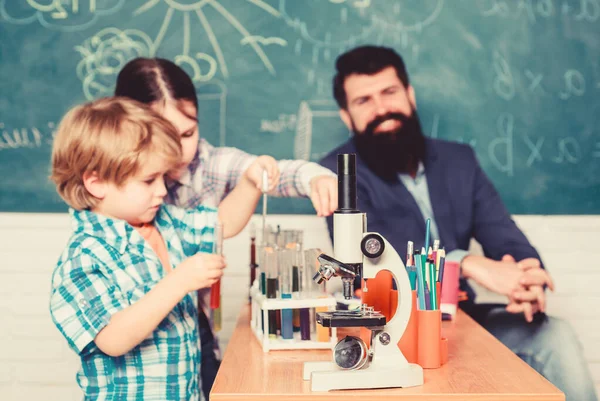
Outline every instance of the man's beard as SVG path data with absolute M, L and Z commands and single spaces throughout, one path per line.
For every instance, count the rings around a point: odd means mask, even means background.
M 425 154 L 425 140 L 416 111 L 413 109 L 412 114 L 408 116 L 402 113 L 391 113 L 378 117 L 368 124 L 362 133 L 357 131 L 353 124 L 354 135 L 353 139 L 358 153 L 369 169 L 381 178 L 387 181 L 396 181 L 398 173 L 412 173 L 416 172 L 419 162 L 424 160 Z M 392 131 L 375 134 L 375 130 L 382 122 L 392 119 L 401 122 L 400 127 Z

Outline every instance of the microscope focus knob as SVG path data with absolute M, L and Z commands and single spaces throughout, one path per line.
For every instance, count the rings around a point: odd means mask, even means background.
M 385 246 L 383 238 L 377 234 L 372 233 L 367 235 L 362 239 L 361 244 L 361 250 L 364 255 L 369 258 L 376 258 L 382 255 L 385 249 Z

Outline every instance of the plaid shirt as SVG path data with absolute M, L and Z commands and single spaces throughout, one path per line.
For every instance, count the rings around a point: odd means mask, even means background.
M 85 395 L 86 400 L 157 400 L 178 399 L 197 400 L 203 398 L 199 389 L 200 356 L 195 293 L 187 294 L 149 336 L 125 355 L 114 357 L 104 354 L 94 343 L 95 336 L 109 323 L 111 316 L 137 302 L 167 274 L 151 247 L 133 227 L 122 220 L 111 219 L 92 212 L 71 210 L 74 232 L 53 273 L 50 310 L 54 322 L 71 347 L 81 357 L 81 367 L 77 374 L 77 380 Z M 211 252 L 214 240 L 214 228 L 217 218 L 216 210 L 202 207 L 186 210 L 163 205 L 156 216 L 155 223 L 167 246 L 171 263 L 174 268 L 186 258 L 198 252 Z
M 235 148 L 229 147 L 215 147 L 209 144 L 205 139 L 201 138 L 199 144 L 197 153 L 187 170 L 177 183 L 172 181 L 167 183 L 169 193 L 165 202 L 187 208 L 195 207 L 201 204 L 217 208 L 219 204 L 240 180 L 243 174 L 257 157 Z M 281 172 L 279 184 L 270 195 L 281 197 L 310 197 L 310 182 L 314 177 L 322 175 L 336 176 L 333 172 L 315 163 L 302 160 L 279 160 L 278 164 Z

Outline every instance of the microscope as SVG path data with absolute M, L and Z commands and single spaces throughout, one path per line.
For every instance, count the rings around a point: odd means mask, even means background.
M 357 210 L 356 169 L 356 154 L 339 154 L 338 159 L 338 208 L 334 213 L 334 258 L 322 253 L 318 259 L 321 267 L 312 279 L 318 283 L 336 276 L 342 279 L 344 298 L 352 298 L 355 277 L 362 277 L 366 284 L 369 278 L 374 278 L 380 270 L 388 270 L 397 284 L 398 304 L 394 315 L 387 323 L 384 315 L 364 305 L 356 310 L 323 312 L 317 313 L 317 322 L 325 327 L 367 327 L 371 332 L 370 349 L 360 337 L 347 336 L 338 342 L 334 349 L 332 362 L 305 362 L 303 378 L 311 381 L 311 391 L 325 391 L 341 389 L 358 389 L 407 387 L 423 385 L 423 370 L 418 364 L 409 364 L 397 345 L 402 336 L 410 318 L 412 298 L 410 282 L 404 265 L 398 254 L 385 238 L 377 233 L 366 232 L 366 214 Z

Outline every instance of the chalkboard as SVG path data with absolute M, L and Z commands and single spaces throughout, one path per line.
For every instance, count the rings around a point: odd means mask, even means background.
M 188 71 L 196 84 L 199 97 L 201 135 L 216 145 L 234 146 L 252 153 L 316 160 L 350 136 L 340 121 L 330 92 L 335 57 L 356 45 L 371 43 L 394 47 L 405 59 L 417 96 L 418 109 L 427 135 L 471 144 L 512 214 L 600 214 L 600 0 L 126 0 L 0 0 L 0 212 L 57 212 L 67 210 L 48 180 L 50 150 L 53 132 L 65 111 L 74 104 L 112 94 L 117 73 L 128 60 L 138 56 L 159 56 L 174 60 Z M 309 200 L 279 200 L 270 203 L 272 213 L 313 213 Z

